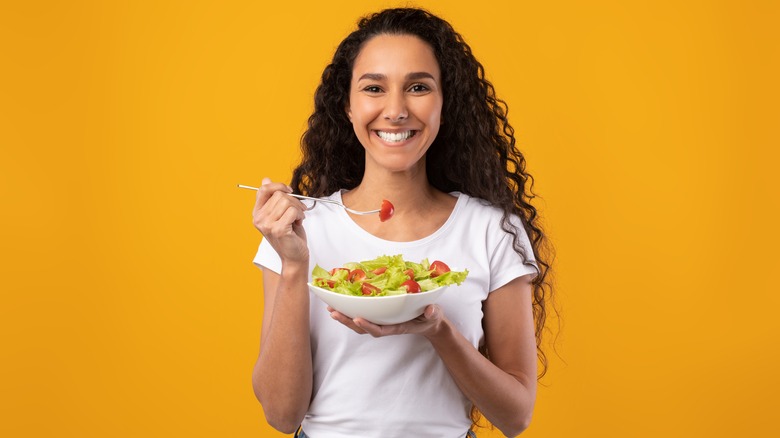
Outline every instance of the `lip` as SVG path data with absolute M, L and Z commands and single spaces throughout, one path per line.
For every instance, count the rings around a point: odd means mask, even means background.
M 402 129 L 394 128 L 392 129 L 372 129 L 371 131 L 373 136 L 377 139 L 384 145 L 388 147 L 399 147 L 404 146 L 408 144 L 413 141 L 416 141 L 416 137 L 420 134 L 421 130 L 408 128 Z M 384 139 L 379 135 L 378 131 L 395 134 L 412 131 L 412 135 L 406 139 L 402 141 L 396 142 L 392 141 L 388 141 Z
M 419 132 L 420 130 L 421 129 L 409 128 L 389 128 L 385 129 L 379 128 L 375 128 L 371 130 L 376 133 L 377 132 L 381 131 L 382 132 L 395 133 L 399 133 L 409 131 Z
M 413 129 L 395 129 L 389 130 L 380 129 L 376 130 L 372 130 L 372 135 L 380 142 L 384 145 L 388 147 L 401 147 L 406 145 L 411 142 L 416 141 L 416 137 L 419 135 L 420 131 Z M 379 136 L 378 131 L 390 133 L 400 133 L 409 131 L 413 131 L 413 135 L 406 139 L 402 141 L 396 142 L 388 141 Z

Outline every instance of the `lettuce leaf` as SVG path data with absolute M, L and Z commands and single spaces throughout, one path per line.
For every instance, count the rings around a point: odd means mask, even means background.
M 427 258 L 418 263 L 404 260 L 402 255 L 383 255 L 375 259 L 348 263 L 341 267 L 328 271 L 318 265 L 312 270 L 313 285 L 346 295 L 363 296 L 363 283 L 367 283 L 379 289 L 378 293 L 374 292 L 369 296 L 382 296 L 404 294 L 408 293 L 407 288 L 402 284 L 410 279 L 409 269 L 414 279 L 419 285 L 422 292 L 454 284 L 460 285 L 466 278 L 469 270 L 459 271 L 451 271 L 435 277 L 431 277 L 430 263 Z M 365 274 L 365 278 L 355 278 L 350 280 L 350 273 L 358 269 L 362 270 Z

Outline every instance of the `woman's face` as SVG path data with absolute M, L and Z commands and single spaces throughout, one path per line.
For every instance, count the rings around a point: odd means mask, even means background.
M 366 170 L 378 167 L 394 172 L 403 172 L 425 164 L 421 160 L 437 135 L 441 121 L 441 113 L 443 101 L 439 66 L 431 47 L 419 38 L 407 35 L 379 35 L 366 42 L 354 63 L 347 111 L 356 135 L 366 151 Z

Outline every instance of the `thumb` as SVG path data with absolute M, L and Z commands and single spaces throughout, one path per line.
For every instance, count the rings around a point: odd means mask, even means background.
M 262 185 L 265 185 L 270 183 L 273 181 L 270 178 L 266 177 L 264 177 L 262 181 Z
M 438 306 L 434 305 L 430 305 L 425 309 L 424 314 L 426 320 L 433 320 L 438 318 L 440 314 L 440 311 Z

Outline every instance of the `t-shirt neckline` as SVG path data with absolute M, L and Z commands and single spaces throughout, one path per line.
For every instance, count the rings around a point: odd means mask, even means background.
M 338 208 L 340 220 L 358 236 L 363 239 L 373 243 L 379 243 L 393 245 L 400 247 L 411 247 L 425 244 L 437 239 L 447 231 L 455 221 L 457 216 L 463 205 L 467 202 L 468 196 L 460 192 L 455 191 L 448 194 L 457 197 L 456 203 L 445 223 L 429 235 L 417 240 L 411 241 L 394 241 L 383 239 L 372 234 L 358 225 L 343 208 Z M 347 190 L 342 189 L 334 193 L 330 198 L 343 203 L 342 194 Z

